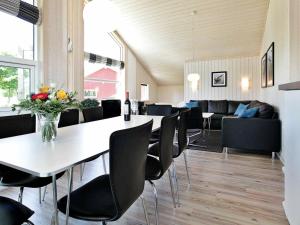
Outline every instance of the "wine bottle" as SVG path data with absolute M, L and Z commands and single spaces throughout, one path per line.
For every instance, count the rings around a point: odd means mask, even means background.
M 126 99 L 124 103 L 124 120 L 126 121 L 130 121 L 131 113 L 131 104 L 129 98 L 129 93 L 127 90 L 126 95 Z

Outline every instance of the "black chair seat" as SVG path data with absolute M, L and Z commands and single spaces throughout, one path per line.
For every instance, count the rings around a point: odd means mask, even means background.
M 109 175 L 104 175 L 94 179 L 83 186 L 72 192 L 70 196 L 70 208 L 69 215 L 74 218 L 90 221 L 109 220 L 114 217 L 117 213 L 115 208 L 113 196 L 110 186 L 110 182 Z M 58 201 L 58 208 L 61 212 L 66 213 L 67 195 Z M 91 204 L 94 202 L 96 204 Z
M 20 203 L 8 198 L 0 196 L 0 224 L 3 225 L 20 225 L 28 221 L 28 220 L 34 213 L 34 212 L 25 206 Z
M 189 143 L 192 143 L 196 141 L 197 140 L 201 139 L 202 135 L 202 130 L 198 129 L 189 129 L 187 130 L 187 134 L 189 141 Z
M 153 144 L 153 145 L 149 147 L 148 154 L 151 155 L 158 157 L 159 155 L 159 143 L 157 143 Z M 177 157 L 179 154 L 179 149 L 178 144 L 174 143 L 173 146 L 173 157 Z
M 146 164 L 146 168 L 145 179 L 148 180 L 156 180 L 160 178 L 161 176 L 162 169 L 161 164 L 159 160 L 153 157 L 148 155 L 147 158 Z
M 52 177 L 38 177 L 6 166 L 2 165 L 0 165 L 0 172 L 1 170 L 0 177 L 0 186 L 5 186 L 22 187 L 37 188 L 45 186 L 51 183 L 52 181 Z M 62 172 L 56 175 L 57 179 L 63 176 L 65 172 Z

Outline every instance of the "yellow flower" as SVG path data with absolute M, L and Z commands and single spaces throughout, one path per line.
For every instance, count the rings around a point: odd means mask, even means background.
M 50 87 L 46 86 L 42 86 L 39 88 L 39 92 L 42 93 L 49 93 Z
M 68 94 L 63 90 L 59 90 L 56 92 L 56 96 L 58 100 L 64 100 L 68 98 Z

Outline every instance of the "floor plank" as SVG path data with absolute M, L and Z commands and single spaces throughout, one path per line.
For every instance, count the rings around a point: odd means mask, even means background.
M 164 176 L 161 180 L 156 182 L 158 190 L 159 198 L 160 225 L 224 225 L 287 225 L 288 223 L 282 208 L 283 194 L 283 182 L 282 165 L 279 160 L 271 160 L 270 156 L 251 154 L 236 153 L 230 154 L 209 152 L 188 150 L 188 159 L 192 184 L 188 187 L 185 171 L 183 157 L 176 158 L 176 167 L 179 180 L 180 198 L 181 207 L 173 209 L 168 177 Z M 25 189 L 23 203 L 35 211 L 35 213 L 31 219 L 36 225 L 42 225 L 49 224 L 52 212 L 52 194 L 50 187 L 45 200 L 41 205 L 38 202 L 38 189 Z M 79 178 L 79 168 L 76 167 L 74 173 L 74 185 L 75 189 L 103 172 L 102 161 L 98 159 L 94 161 L 86 164 L 84 178 L 82 183 Z M 128 224 L 136 225 L 145 224 L 141 202 L 137 201 L 120 220 L 109 224 L 127 225 Z M 152 224 L 154 224 L 154 204 L 152 190 L 149 184 L 146 184 L 144 194 L 150 218 Z M 66 175 L 58 181 L 58 194 L 61 198 L 66 192 L 67 180 Z M 18 188 L 9 188 L 0 192 L 1 196 L 6 196 L 17 199 L 18 192 Z M 93 223 L 70 219 L 70 225 L 85 225 Z M 60 213 L 59 217 L 61 224 L 64 222 L 64 215 Z

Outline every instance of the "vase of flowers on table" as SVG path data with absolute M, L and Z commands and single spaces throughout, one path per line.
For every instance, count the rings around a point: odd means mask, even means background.
M 49 142 L 56 139 L 57 134 L 57 130 L 61 112 L 67 111 L 76 108 L 80 108 L 80 102 L 75 99 L 76 92 L 67 92 L 62 89 L 56 90 L 55 88 L 51 88 L 47 86 L 42 86 L 37 93 L 32 94 L 25 99 L 20 101 L 20 103 L 12 106 L 13 111 L 17 110 L 21 111 L 23 110 L 30 111 L 32 115 L 36 115 L 38 130 L 41 134 L 43 142 Z

